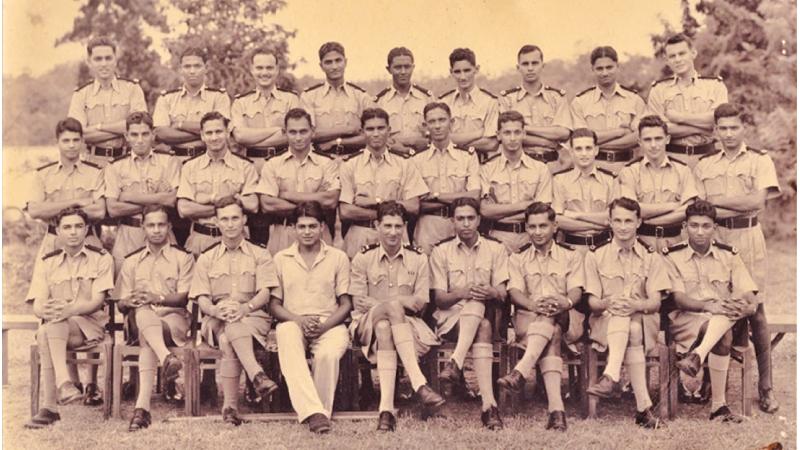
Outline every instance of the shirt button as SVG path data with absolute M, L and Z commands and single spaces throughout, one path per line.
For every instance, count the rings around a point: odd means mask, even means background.
M 393 287 L 393 283 L 389 283 L 389 287 Z

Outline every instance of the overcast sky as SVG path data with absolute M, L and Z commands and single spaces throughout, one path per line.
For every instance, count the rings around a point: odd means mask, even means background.
M 677 27 L 680 20 L 680 0 L 494 0 L 287 0 L 288 6 L 268 20 L 298 31 L 296 38 L 289 41 L 290 59 L 298 64 L 294 75 L 320 76 L 317 53 L 320 44 L 329 40 L 338 40 L 345 46 L 348 59 L 347 76 L 351 81 L 385 77 L 386 54 L 391 47 L 402 45 L 409 47 L 416 55 L 416 74 L 434 76 L 446 74 L 448 69 L 447 57 L 452 48 L 467 46 L 475 51 L 483 73 L 492 76 L 514 67 L 516 50 L 523 44 L 534 43 L 543 48 L 546 59 L 571 59 L 598 45 L 613 45 L 623 56 L 633 54 L 651 55 L 650 33 L 662 31 L 662 19 Z M 41 74 L 57 64 L 82 58 L 84 54 L 81 45 L 70 44 L 54 47 L 55 40 L 68 31 L 82 1 L 70 0 L 3 0 L 3 74 Z M 166 53 L 158 42 L 157 48 L 165 59 Z M 173 23 L 180 17 L 169 17 Z

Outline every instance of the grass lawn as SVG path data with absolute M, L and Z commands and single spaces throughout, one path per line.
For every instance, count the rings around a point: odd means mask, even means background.
M 252 423 L 236 428 L 229 427 L 213 417 L 192 421 L 162 422 L 164 418 L 180 416 L 183 412 L 154 398 L 153 423 L 149 429 L 135 433 L 127 433 L 127 426 L 133 407 L 132 401 L 123 403 L 123 420 L 102 421 L 101 410 L 77 406 L 61 407 L 62 421 L 49 430 L 30 431 L 21 427 L 29 416 L 28 346 L 33 340 L 33 332 L 19 331 L 10 333 L 9 356 L 11 385 L 3 387 L 3 447 L 10 449 L 33 449 L 156 448 L 160 449 L 199 448 L 418 448 L 430 445 L 434 448 L 554 448 L 587 449 L 596 448 L 755 449 L 778 441 L 786 448 L 796 448 L 796 335 L 788 335 L 773 354 L 774 381 L 781 408 L 776 415 L 762 414 L 754 404 L 754 415 L 738 426 L 707 422 L 709 406 L 680 405 L 677 419 L 663 429 L 648 432 L 633 425 L 634 401 L 628 397 L 618 402 L 600 402 L 597 420 L 581 420 L 575 403 L 567 402 L 569 431 L 565 433 L 545 431 L 546 403 L 538 399 L 527 404 L 520 415 L 504 415 L 506 429 L 500 432 L 485 432 L 479 424 L 479 403 L 452 401 L 443 409 L 448 418 L 423 422 L 415 418 L 413 408 L 406 414 L 401 413 L 396 434 L 376 434 L 374 421 L 337 421 L 328 436 L 313 436 L 306 426 L 291 422 Z M 795 314 L 796 285 L 795 278 L 796 259 L 794 242 L 772 242 L 769 249 L 770 279 L 766 289 L 768 314 Z M 35 251 L 20 245 L 7 244 L 4 249 L 4 313 L 30 313 L 29 308 L 19 302 L 28 285 L 17 278 L 24 271 L 25 255 Z M 741 387 L 738 372 L 732 370 L 729 379 L 728 401 L 734 412 L 738 412 L 737 400 Z M 205 406 L 203 413 L 220 414 Z

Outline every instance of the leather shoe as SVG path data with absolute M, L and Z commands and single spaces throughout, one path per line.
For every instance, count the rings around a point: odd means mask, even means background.
M 58 389 L 58 405 L 66 405 L 74 402 L 81 399 L 83 395 L 80 390 L 79 391 L 72 381 L 65 381 Z
M 732 423 L 737 424 L 743 422 L 743 417 L 733 414 L 727 405 L 723 405 L 715 411 L 712 412 L 709 417 L 709 420 L 719 420 L 724 423 Z
M 778 411 L 779 407 L 779 402 L 775 398 L 772 389 L 767 389 L 765 390 L 759 390 L 759 407 L 763 412 L 767 413 L 772 414 Z
M 525 380 L 524 376 L 518 370 L 514 369 L 508 374 L 498 379 L 497 384 L 502 388 L 510 391 L 514 393 L 518 393 L 524 388 Z
M 83 404 L 86 406 L 97 406 L 103 404 L 103 399 L 98 387 L 96 383 L 87 383 L 84 393 Z
M 700 360 L 700 356 L 696 352 L 691 352 L 676 363 L 677 367 L 683 372 L 692 377 L 696 376 L 702 367 L 702 364 Z
M 150 412 L 142 408 L 135 408 L 128 430 L 130 432 L 137 431 L 148 427 L 151 423 L 151 416 Z
M 377 431 L 391 432 L 395 431 L 396 427 L 396 419 L 392 413 L 388 411 L 382 411 L 379 416 Z
M 590 395 L 601 398 L 609 398 L 613 396 L 616 387 L 618 383 L 614 381 L 607 375 L 603 375 L 598 382 L 591 385 L 587 388 L 586 392 Z
M 652 407 L 648 407 L 647 409 L 641 412 L 637 412 L 635 416 L 635 423 L 640 426 L 644 428 L 651 429 L 655 429 L 660 427 L 664 427 L 664 423 L 652 412 Z
M 551 411 L 549 414 L 547 423 L 545 429 L 548 430 L 552 429 L 553 430 L 565 432 L 567 429 L 566 416 L 564 411 Z
M 427 408 L 433 410 L 441 406 L 445 403 L 445 399 L 427 385 L 423 385 L 417 390 L 417 394 L 421 403 Z
M 183 365 L 181 361 L 178 356 L 170 352 L 166 357 L 162 365 L 162 386 L 166 386 L 166 384 L 175 380 L 178 378 L 180 370 L 182 369 Z
M 270 395 L 278 389 L 278 385 L 265 374 L 266 373 L 262 371 L 254 376 L 253 380 L 253 385 L 256 391 L 261 398 L 269 398 Z
M 223 419 L 224 423 L 231 424 L 235 426 L 238 426 L 244 423 L 250 422 L 241 417 L 236 409 L 232 407 L 226 407 L 222 412 Z
M 458 367 L 458 366 L 454 360 L 451 359 L 446 362 L 444 369 L 440 372 L 438 377 L 440 381 L 446 383 L 450 383 L 454 385 L 461 385 L 465 384 L 465 381 L 462 369 Z
M 488 410 L 481 412 L 481 420 L 485 428 L 492 430 L 502 430 L 504 427 L 502 420 L 499 413 L 499 409 L 495 406 L 491 406 Z
M 25 424 L 25 428 L 32 429 L 39 429 L 44 428 L 52 424 L 61 419 L 59 412 L 52 411 L 46 408 L 40 408 L 36 415 L 33 416 L 28 423 Z
M 314 413 L 316 414 L 311 415 L 307 420 L 309 426 L 309 430 L 315 433 L 320 434 L 328 433 L 331 429 L 331 424 L 329 419 L 323 414 L 319 413 Z

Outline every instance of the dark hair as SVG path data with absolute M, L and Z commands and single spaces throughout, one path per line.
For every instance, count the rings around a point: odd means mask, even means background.
M 360 120 L 362 128 L 363 128 L 367 120 L 378 118 L 380 119 L 384 119 L 387 125 L 389 124 L 389 116 L 387 112 L 381 108 L 367 108 L 363 110 Z
M 299 218 L 304 217 L 310 217 L 316 219 L 320 224 L 324 223 L 324 211 L 321 205 L 318 201 L 299 202 L 292 213 L 290 220 L 292 224 L 296 224 Z
M 212 111 L 205 113 L 202 117 L 200 121 L 200 127 L 202 131 L 206 122 L 214 120 L 218 120 L 222 121 L 226 129 L 229 123 L 229 119 L 217 111 Z
M 511 110 L 509 111 L 505 111 L 499 114 L 498 119 L 498 130 L 500 130 L 503 123 L 510 122 L 517 122 L 521 123 L 524 128 L 525 123 L 525 119 L 521 113 L 515 110 Z
M 84 224 L 89 225 L 89 220 L 88 216 L 81 208 L 73 207 L 70 207 L 63 209 L 56 215 L 55 220 L 56 224 L 60 225 L 63 218 L 70 216 L 78 216 L 82 218 Z
M 219 210 L 231 205 L 237 205 L 244 214 L 244 209 L 242 204 L 235 196 L 229 195 L 219 199 L 214 202 L 214 206 L 215 216 Z
M 596 132 L 590 129 L 586 128 L 577 128 L 570 133 L 569 140 L 570 146 L 573 146 L 574 142 L 574 139 L 586 137 L 589 137 L 593 139 L 593 144 L 597 146 L 598 138 Z
M 526 54 L 534 52 L 539 52 L 542 60 L 544 59 L 543 53 L 541 49 L 537 45 L 527 44 L 528 45 L 523 45 L 519 50 L 517 56 L 518 61 L 520 57 L 524 54 Z
M 137 111 L 129 114 L 126 118 L 126 131 L 130 130 L 131 125 L 138 124 L 144 124 L 148 126 L 152 131 L 153 127 L 153 121 L 152 117 L 148 112 L 144 111 Z
M 113 52 L 116 53 L 116 45 L 112 39 L 106 36 L 98 36 L 90 39 L 87 44 L 87 55 L 91 57 L 93 49 L 96 47 L 105 46 L 111 47 Z
M 638 125 L 638 129 L 639 133 L 645 128 L 661 128 L 664 132 L 665 136 L 669 134 L 668 129 L 668 125 L 664 122 L 660 116 L 656 115 L 648 115 L 641 118 Z
M 616 63 L 618 62 L 618 55 L 615 49 L 610 46 L 601 46 L 596 48 L 591 52 L 590 57 L 590 62 L 592 66 L 599 59 L 605 57 L 610 59 Z
M 78 133 L 82 138 L 83 134 L 82 124 L 77 119 L 70 117 L 66 118 L 61 120 L 57 124 L 55 130 L 56 138 L 58 139 L 62 133 L 68 131 Z
M 722 118 L 732 117 L 736 117 L 742 120 L 743 111 L 737 104 L 727 103 L 722 103 L 715 108 L 714 113 L 714 119 L 715 125 Z
M 636 200 L 631 199 L 627 197 L 621 197 L 613 200 L 609 205 L 609 216 L 614 208 L 619 207 L 631 211 L 635 212 L 637 218 L 641 218 L 641 208 L 639 204 Z
M 691 41 L 685 34 L 681 33 L 671 35 L 665 42 L 665 47 L 669 45 L 680 44 L 678 43 L 685 42 L 692 49 L 693 45 Z
M 166 206 L 159 204 L 150 204 L 145 206 L 142 210 L 142 224 L 147 216 L 152 213 L 161 212 L 167 217 L 169 223 L 169 212 Z
M 182 63 L 184 57 L 189 56 L 196 56 L 202 59 L 203 63 L 207 63 L 207 54 L 205 50 L 199 47 L 191 46 L 187 48 L 180 54 L 179 63 Z
M 709 217 L 712 221 L 716 219 L 717 215 L 717 211 L 713 204 L 707 201 L 700 199 L 696 199 L 692 204 L 688 205 L 685 212 L 686 220 L 693 216 L 702 216 Z
M 286 127 L 288 123 L 289 119 L 303 119 L 303 118 L 307 120 L 309 125 L 313 127 L 313 123 L 310 115 L 305 109 L 301 108 L 292 108 L 285 114 L 284 119 L 284 127 Z
M 249 61 L 252 66 L 255 56 L 263 54 L 264 55 L 270 55 L 274 56 L 277 65 L 280 66 L 281 62 L 281 57 L 278 51 L 272 48 L 265 46 L 261 46 L 263 47 L 258 47 L 253 50 L 250 54 Z
M 456 48 L 450 53 L 449 58 L 450 67 L 452 68 L 456 62 L 461 61 L 468 61 L 471 65 L 476 66 L 476 55 L 471 49 L 467 48 Z
M 525 223 L 527 223 L 529 216 L 534 215 L 547 213 L 547 217 L 550 222 L 554 222 L 556 218 L 556 213 L 549 203 L 545 203 L 537 201 L 530 204 L 526 209 L 524 215 L 525 219 Z
M 393 200 L 389 200 L 380 203 L 377 208 L 377 221 L 380 223 L 385 216 L 400 216 L 403 222 L 407 222 L 407 213 L 406 209 L 402 204 L 397 202 Z
M 390 50 L 387 57 L 387 66 L 391 66 L 392 62 L 395 57 L 404 56 L 409 56 L 414 63 L 414 56 L 410 49 L 403 47 L 395 47 Z
M 423 119 L 427 117 L 428 112 L 435 109 L 442 109 L 447 113 L 448 117 L 452 117 L 451 109 L 446 103 L 442 102 L 432 102 L 425 105 L 423 109 Z
M 346 56 L 344 47 L 340 43 L 336 42 L 326 42 L 320 47 L 318 53 L 321 62 L 326 54 L 334 51 L 340 53 L 343 57 Z
M 471 207 L 475 210 L 476 214 L 480 216 L 481 215 L 480 202 L 476 199 L 472 197 L 459 197 L 452 202 L 450 206 L 450 216 L 455 218 L 455 210 L 460 207 L 466 206 Z

